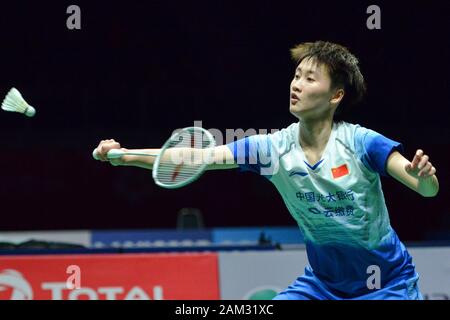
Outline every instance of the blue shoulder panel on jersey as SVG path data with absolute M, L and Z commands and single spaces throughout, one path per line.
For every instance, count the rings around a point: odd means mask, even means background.
M 386 137 L 372 130 L 364 128 L 361 128 L 355 132 L 355 145 L 356 151 L 362 162 L 370 169 L 384 176 L 388 175 L 386 171 L 386 163 L 389 156 L 394 150 L 398 150 L 401 154 L 403 152 L 403 148 L 402 144 Z
M 238 164 L 241 171 L 250 171 L 259 174 L 263 174 L 269 179 L 271 176 L 263 172 L 262 168 L 271 168 L 271 148 L 270 139 L 265 135 L 252 135 L 254 136 L 247 137 L 234 142 L 228 143 L 227 146 L 233 154 L 235 162 Z

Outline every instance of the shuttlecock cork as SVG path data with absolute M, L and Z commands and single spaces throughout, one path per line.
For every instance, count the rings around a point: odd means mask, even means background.
M 23 113 L 24 114 L 29 117 L 33 117 L 34 116 L 36 112 L 35 108 L 34 108 L 25 101 L 21 94 L 16 88 L 12 88 L 8 93 L 2 103 L 2 104 L 1 108 L 6 111 Z

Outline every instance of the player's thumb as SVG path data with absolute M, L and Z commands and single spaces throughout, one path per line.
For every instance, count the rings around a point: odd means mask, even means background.
M 411 172 L 412 168 L 411 163 L 409 163 L 405 165 L 405 171 L 407 172 Z

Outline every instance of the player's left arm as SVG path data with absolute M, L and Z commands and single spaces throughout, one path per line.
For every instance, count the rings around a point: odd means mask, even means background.
M 436 169 L 429 160 L 429 156 L 425 154 L 422 150 L 418 149 L 411 163 L 397 151 L 393 151 L 388 157 L 386 167 L 388 174 L 390 175 L 403 184 L 425 197 L 435 197 L 439 190 L 439 183 L 435 173 L 436 173 Z

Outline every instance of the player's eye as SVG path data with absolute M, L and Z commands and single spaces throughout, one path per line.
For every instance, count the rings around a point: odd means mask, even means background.
M 307 80 L 311 82 L 315 81 L 316 80 L 310 77 L 308 77 Z

